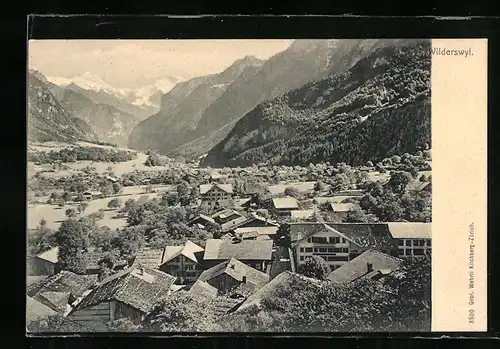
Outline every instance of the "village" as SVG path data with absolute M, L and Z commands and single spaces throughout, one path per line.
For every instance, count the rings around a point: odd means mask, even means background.
M 63 331 L 63 322 L 72 324 L 73 331 L 117 331 L 116 322 L 126 322 L 132 328 L 146 327 L 167 331 L 189 331 L 190 327 L 184 323 L 169 327 L 168 322 L 177 323 L 175 319 L 165 320 L 167 304 L 180 304 L 186 297 L 211 309 L 210 319 L 220 319 L 252 309 L 265 308 L 266 300 L 274 292 L 289 288 L 292 279 L 317 287 L 327 284 L 344 286 L 368 283 L 379 285 L 401 273 L 407 262 L 428 259 L 432 251 L 431 216 L 431 149 L 423 149 L 413 154 L 406 154 L 359 166 L 323 163 L 306 166 L 272 166 L 261 164 L 245 168 L 200 168 L 197 161 L 181 162 L 165 158 L 160 166 L 143 166 L 144 162 L 150 164 L 162 156 L 155 154 L 139 154 L 135 169 L 119 171 L 97 161 L 100 171 L 76 161 L 69 165 L 63 162 L 50 164 L 54 170 L 42 172 L 32 176 L 32 195 L 28 210 L 27 316 L 36 331 Z M 62 176 L 44 177 L 44 173 L 55 174 L 65 172 L 64 165 L 79 169 Z M 152 326 L 162 315 L 165 327 Z M 46 319 L 59 318 L 57 326 Z

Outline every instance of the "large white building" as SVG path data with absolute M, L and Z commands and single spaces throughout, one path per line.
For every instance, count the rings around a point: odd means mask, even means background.
M 423 256 L 431 253 L 431 223 L 327 223 L 303 223 L 290 223 L 290 233 L 297 266 L 305 263 L 308 258 L 316 255 L 322 257 L 328 264 L 331 270 L 338 268 L 356 257 L 368 249 L 374 249 L 393 256 L 402 258 Z

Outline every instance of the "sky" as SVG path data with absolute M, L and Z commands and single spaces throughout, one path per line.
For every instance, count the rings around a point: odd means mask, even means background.
M 198 76 L 221 72 L 236 60 L 248 55 L 252 55 L 260 59 L 266 59 L 288 48 L 293 40 L 30 40 L 28 50 L 28 68 L 37 70 L 49 77 L 58 77 L 71 78 L 87 72 L 97 75 L 112 86 L 119 88 L 134 88 L 151 84 L 156 80 L 170 76 L 176 76 L 186 79 Z

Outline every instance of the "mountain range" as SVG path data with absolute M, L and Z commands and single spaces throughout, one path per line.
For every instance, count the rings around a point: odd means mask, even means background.
M 102 87 L 105 83 L 96 79 L 92 80 L 90 79 L 85 83 L 77 79 L 75 80 L 81 84 L 79 85 L 73 82 L 68 85 L 52 83 L 48 78 L 38 71 L 30 70 L 30 74 L 36 77 L 40 83 L 44 85 L 49 91 L 51 95 L 58 103 L 61 109 L 69 115 L 85 122 L 92 130 L 92 134 L 96 136 L 96 140 L 102 141 L 124 147 L 126 147 L 128 142 L 128 135 L 136 124 L 146 117 L 154 113 L 154 110 L 149 110 L 143 107 L 137 106 L 117 97 L 109 92 L 111 88 Z M 93 85 L 89 81 L 98 80 Z
M 431 138 L 430 77 L 431 67 L 430 40 L 406 40 L 395 43 L 372 46 L 371 53 L 360 59 L 345 72 L 340 72 L 302 86 L 276 98 L 258 105 L 238 121 L 223 141 L 213 148 L 203 160 L 202 165 L 215 167 L 224 166 L 243 166 L 265 161 L 270 164 L 303 165 L 320 161 L 343 162 L 351 164 L 362 164 L 369 160 L 376 161 L 388 156 L 416 151 L 426 143 L 430 144 Z
M 93 141 L 97 140 L 97 136 L 94 132 L 91 126 L 82 120 L 69 114 L 61 105 L 51 92 L 47 81 L 43 75 L 37 72 L 28 72 L 28 91 L 27 95 L 28 103 L 28 117 L 27 121 L 28 127 L 28 140 L 39 141 L 53 141 L 72 142 L 80 140 L 88 140 Z
M 289 48 L 265 61 L 260 61 L 253 57 L 247 57 L 236 62 L 224 72 L 187 81 L 178 85 L 163 98 L 160 111 L 155 115 L 138 124 L 131 134 L 129 140 L 129 147 L 139 149 L 149 149 L 174 155 L 180 155 L 190 158 L 205 154 L 227 136 L 237 122 L 258 104 L 270 100 L 307 83 L 347 70 L 359 60 L 379 48 L 389 45 L 397 45 L 405 41 L 384 39 L 356 40 L 295 40 Z M 215 93 L 211 90 L 213 86 L 219 86 Z
M 30 108 L 30 117 L 33 117 L 31 134 L 42 138 L 50 132 L 42 127 L 41 120 L 61 120 L 62 125 L 68 125 L 69 137 L 88 137 L 140 150 L 151 150 L 165 154 L 190 158 L 204 157 L 202 166 L 243 166 L 259 162 L 274 164 L 305 164 L 324 160 L 356 164 L 418 149 L 424 143 L 430 144 L 430 40 L 378 39 L 342 39 L 338 40 L 296 40 L 285 50 L 264 61 L 250 55 L 241 58 L 220 73 L 197 77 L 185 81 L 177 77 L 161 77 L 152 85 L 137 89 L 121 89 L 113 87 L 94 75 L 86 73 L 71 79 L 46 77 L 39 72 L 30 70 L 30 78 L 42 94 L 30 93 L 31 105 L 46 105 L 46 108 Z M 50 114 L 43 116 L 43 109 Z

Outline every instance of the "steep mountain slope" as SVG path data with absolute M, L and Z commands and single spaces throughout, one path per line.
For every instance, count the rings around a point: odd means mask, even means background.
M 88 123 L 93 129 L 99 140 L 126 148 L 128 141 L 128 136 L 130 132 L 140 120 L 138 117 L 124 112 L 110 105 L 95 103 L 84 95 L 69 89 L 62 88 L 52 84 L 51 91 L 54 96 L 64 108 L 68 112 L 72 115 Z
M 246 57 L 235 62 L 228 68 L 220 73 L 193 79 L 180 83 L 171 91 L 163 97 L 160 111 L 141 123 L 134 129 L 129 138 L 129 147 L 137 149 L 149 149 L 166 152 L 184 143 L 188 140 L 187 134 L 196 127 L 206 108 L 224 93 L 228 86 L 241 76 L 255 73 L 263 62 L 254 57 Z
M 256 107 L 239 121 L 225 139 L 210 151 L 202 164 L 213 166 L 242 166 L 265 161 L 274 164 L 306 164 L 323 160 L 356 164 L 377 160 L 390 155 L 414 151 L 425 143 L 430 143 L 430 71 L 431 67 L 430 40 L 406 40 L 391 44 L 364 45 L 364 52 L 375 51 L 359 61 L 346 72 L 330 76 L 319 81 L 310 83 Z M 329 72 L 334 71 L 331 65 Z
M 60 104 L 52 94 L 47 83 L 39 79 L 40 75 L 35 72 L 28 72 L 28 140 L 33 141 L 59 141 L 68 142 L 80 140 L 85 140 L 96 141 L 97 137 L 90 126 L 84 121 L 70 115 Z
M 186 140 L 187 144 L 173 150 L 173 154 L 180 154 L 186 156 L 196 156 L 206 153 L 226 136 L 234 124 L 258 104 L 276 97 L 310 82 L 332 74 L 343 72 L 370 53 L 381 47 L 399 44 L 402 40 L 384 39 L 345 39 L 341 40 L 295 40 L 288 49 L 270 58 L 257 73 L 245 76 L 239 79 L 234 83 L 213 103 L 204 112 L 195 130 L 187 135 Z

